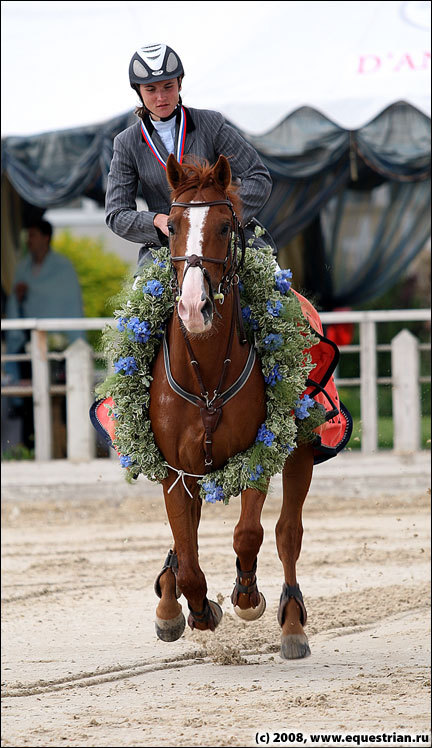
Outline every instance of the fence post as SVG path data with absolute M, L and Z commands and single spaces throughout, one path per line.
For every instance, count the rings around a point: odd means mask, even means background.
M 378 406 L 377 389 L 376 337 L 375 321 L 368 319 L 360 322 L 360 367 L 361 385 L 360 389 L 361 409 L 361 421 L 362 433 L 361 440 L 362 452 L 367 453 L 371 453 L 377 450 L 377 410 Z
M 35 461 L 50 460 L 52 455 L 52 437 L 51 414 L 50 385 L 50 376 L 47 345 L 47 332 L 39 330 L 31 330 L 31 357 L 32 369 L 33 403 L 35 446 Z
M 72 460 L 87 461 L 95 457 L 95 446 L 94 431 L 89 416 L 89 409 L 92 403 L 93 381 L 93 367 L 92 348 L 82 339 L 78 339 L 65 350 L 66 367 L 66 389 L 67 401 L 66 405 L 67 421 L 67 457 Z
M 421 417 L 420 402 L 419 369 L 418 341 L 412 333 L 404 329 L 393 338 L 391 345 L 392 375 L 393 384 L 392 391 L 392 408 L 394 431 L 394 450 L 400 452 L 412 452 L 420 449 L 420 421 Z

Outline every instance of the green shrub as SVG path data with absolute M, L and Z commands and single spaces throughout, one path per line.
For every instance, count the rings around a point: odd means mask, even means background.
M 88 237 L 73 236 L 68 230 L 57 234 L 53 240 L 53 248 L 72 262 L 78 275 L 83 297 L 84 317 L 98 317 L 111 316 L 113 309 L 113 297 L 118 293 L 131 269 L 130 265 L 115 254 L 104 250 L 102 240 Z
M 75 236 L 69 231 L 64 231 L 56 234 L 52 243 L 55 250 L 69 259 L 72 263 L 77 273 L 82 293 L 84 313 L 84 317 L 111 317 L 114 310 L 114 298 L 121 289 L 126 278 L 131 273 L 131 266 L 114 253 L 105 251 L 102 240 L 83 236 Z M 98 350 L 101 332 L 92 332 L 88 334 L 88 341 Z

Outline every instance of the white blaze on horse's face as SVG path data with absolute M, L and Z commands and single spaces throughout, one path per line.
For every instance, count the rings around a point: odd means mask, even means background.
M 178 313 L 186 328 L 189 332 L 199 334 L 210 328 L 212 322 L 211 315 L 204 314 L 204 308 L 208 309 L 208 296 L 202 270 L 198 267 L 190 267 L 184 275 L 181 297 L 178 304 Z M 186 243 L 186 256 L 195 255 L 203 256 L 203 248 L 204 228 L 210 207 L 187 208 L 184 212 L 184 216 L 189 222 L 189 228 Z

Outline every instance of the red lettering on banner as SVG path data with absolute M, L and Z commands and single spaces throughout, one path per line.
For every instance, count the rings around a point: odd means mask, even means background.
M 406 55 L 403 55 L 399 62 L 394 69 L 394 72 L 398 72 L 402 69 L 407 65 L 411 70 L 415 70 L 416 69 L 413 62 L 411 56 L 408 54 L 404 54 Z
M 358 73 L 362 74 L 369 73 L 373 73 L 377 71 L 381 66 L 381 62 L 380 58 L 374 55 L 366 55 L 360 57 L 359 64 Z
M 423 61 L 422 64 L 419 69 L 422 70 L 427 70 L 430 68 L 431 60 L 431 53 L 429 52 L 425 52 L 423 57 Z
M 401 56 L 390 52 L 385 55 L 380 56 L 371 54 L 360 56 L 357 71 L 358 74 L 368 75 L 377 73 L 381 71 L 393 72 L 427 70 L 430 68 L 431 54 L 427 52 L 414 54 L 406 53 Z M 398 62 L 395 63 L 395 57 Z

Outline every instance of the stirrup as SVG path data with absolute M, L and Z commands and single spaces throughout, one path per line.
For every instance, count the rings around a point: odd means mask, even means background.
M 282 628 L 285 618 L 285 608 L 288 601 L 293 598 L 298 604 L 300 608 L 300 623 L 304 626 L 307 620 L 307 613 L 300 588 L 298 584 L 292 586 L 284 583 L 282 589 L 277 616 L 278 623 Z
M 178 561 L 177 554 L 171 549 L 170 549 L 164 563 L 163 567 L 161 571 L 158 575 L 155 581 L 154 586 L 154 590 L 157 596 L 160 598 L 162 597 L 162 592 L 160 586 L 160 579 L 167 569 L 171 569 L 175 576 L 177 578 L 178 566 Z M 176 584 L 176 597 L 177 599 L 182 595 Z

